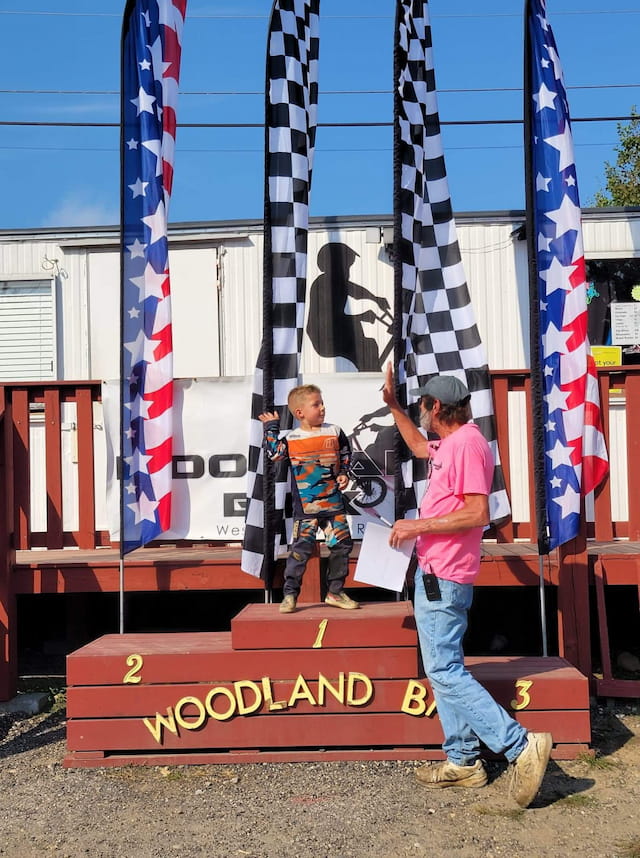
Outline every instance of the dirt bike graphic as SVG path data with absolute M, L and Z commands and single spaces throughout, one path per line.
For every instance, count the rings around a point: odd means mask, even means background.
M 393 427 L 370 422 L 373 417 L 388 413 L 386 407 L 371 414 L 363 416 L 350 437 L 353 449 L 350 472 L 353 483 L 349 496 L 350 503 L 363 509 L 367 509 L 378 506 L 387 496 L 389 484 L 387 478 L 393 475 L 393 465 L 389 460 L 391 453 L 390 444 L 385 441 L 390 432 L 392 437 Z M 359 436 L 366 430 L 375 433 L 375 441 L 364 450 Z M 382 468 L 377 462 L 384 462 Z

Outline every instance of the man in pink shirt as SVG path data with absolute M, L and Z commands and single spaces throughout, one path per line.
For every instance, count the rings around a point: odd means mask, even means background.
M 462 645 L 473 595 L 473 583 L 480 569 L 480 547 L 484 528 L 489 524 L 489 496 L 495 463 L 488 444 L 471 418 L 470 395 L 465 385 L 453 375 L 437 375 L 409 394 L 420 397 L 420 431 L 396 401 L 392 370 L 389 364 L 382 395 L 407 446 L 416 457 L 428 458 L 428 480 L 418 519 L 396 521 L 390 533 L 390 544 L 397 548 L 404 540 L 415 539 L 418 564 L 415 580 L 415 616 L 425 672 L 432 687 L 444 736 L 443 749 L 448 757 L 444 762 L 420 767 L 415 773 L 420 784 L 432 788 L 485 786 L 488 776 L 480 756 L 481 743 L 496 753 L 502 753 L 513 766 L 511 793 L 520 807 L 527 807 L 533 800 L 541 784 L 553 744 L 550 733 L 529 733 L 513 719 L 465 669 Z M 428 441 L 427 431 L 438 436 L 438 441 Z

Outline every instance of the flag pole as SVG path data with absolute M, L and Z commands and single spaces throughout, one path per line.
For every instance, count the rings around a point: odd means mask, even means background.
M 268 34 L 265 71 L 264 178 L 263 239 L 263 307 L 262 376 L 263 411 L 271 411 L 275 408 L 274 395 L 273 346 L 273 266 L 271 224 L 271 199 L 269 183 L 270 174 L 269 161 L 271 152 L 270 139 L 270 55 Z M 272 586 L 275 561 L 275 535 L 274 531 L 275 501 L 275 476 L 273 464 L 267 455 L 263 453 L 263 576 L 265 591 L 265 602 L 272 603 Z M 277 0 L 273 1 L 269 21 L 269 34 L 271 28 Z
M 125 201 L 124 196 L 125 178 L 124 150 L 126 137 L 125 129 L 125 40 L 130 24 L 132 8 L 135 4 L 135 0 L 127 0 L 123 16 L 121 35 L 120 60 L 121 85 L 120 92 L 120 343 L 119 430 L 119 454 L 116 466 L 116 472 L 119 488 L 119 611 L 119 633 L 123 635 L 125 624 L 124 601 L 124 589 L 125 585 L 124 544 L 125 527 L 124 518 L 124 451 L 123 447 L 124 427 L 124 386 L 125 382 L 124 339 L 124 247 Z
M 543 656 L 548 656 L 544 569 L 544 556 L 549 554 L 549 532 L 546 507 L 544 429 L 542 375 L 540 348 L 540 326 L 536 240 L 534 212 L 533 127 L 531 118 L 532 88 L 532 50 L 528 23 L 530 0 L 526 0 L 524 14 L 524 87 L 523 91 L 524 143 L 526 233 L 529 285 L 530 353 L 532 454 L 534 485 L 535 517 L 539 560 L 539 597 Z

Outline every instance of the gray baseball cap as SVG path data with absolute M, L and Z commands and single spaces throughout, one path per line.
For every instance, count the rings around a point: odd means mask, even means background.
M 448 375 L 439 375 L 432 378 L 424 385 L 420 387 L 409 391 L 410 394 L 416 396 L 429 396 L 447 405 L 455 405 L 460 404 L 466 399 L 471 396 L 467 388 L 457 377 Z

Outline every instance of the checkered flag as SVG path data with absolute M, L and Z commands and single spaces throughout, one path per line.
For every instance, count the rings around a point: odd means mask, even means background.
M 268 39 L 266 95 L 263 320 L 263 341 L 255 373 L 251 415 L 246 522 L 241 568 L 250 574 L 263 577 L 269 587 L 272 561 L 287 546 L 290 517 L 282 514 L 289 506 L 288 468 L 283 469 L 265 462 L 262 447 L 263 427 L 257 416 L 265 410 L 279 410 L 282 428 L 291 428 L 292 420 L 287 407 L 287 395 L 298 384 L 303 331 L 307 265 L 308 205 L 316 127 L 319 32 L 319 0 L 275 0 L 272 11 Z
M 452 211 L 441 139 L 432 53 L 431 31 L 426 0 L 398 0 L 396 22 L 394 118 L 394 195 L 396 308 L 403 308 L 396 333 L 397 373 L 400 401 L 417 420 L 418 404 L 414 397 L 409 402 L 408 390 L 423 385 L 434 375 L 442 373 L 458 376 L 470 390 L 473 417 L 490 445 L 497 464 L 490 499 L 491 518 L 494 522 L 510 515 L 510 509 L 499 460 L 487 361 L 477 328 L 463 269 Z M 424 474 L 413 471 L 410 453 L 402 450 L 402 474 L 403 490 L 399 499 L 400 511 L 405 514 L 417 509 L 417 502 L 424 490 Z

